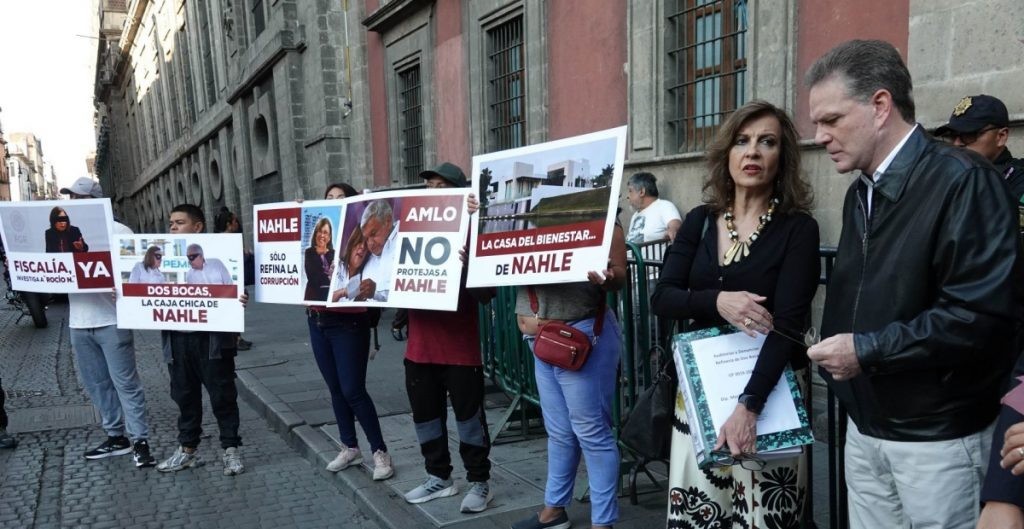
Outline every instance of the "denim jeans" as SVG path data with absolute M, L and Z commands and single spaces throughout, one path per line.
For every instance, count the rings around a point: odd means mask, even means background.
M 133 442 L 142 439 L 148 439 L 149 433 L 146 415 L 146 400 L 137 369 L 132 330 L 119 329 L 114 325 L 87 329 L 70 329 L 70 340 L 82 382 L 101 418 L 102 427 L 108 436 L 128 436 Z
M 621 352 L 621 331 L 613 313 L 607 310 L 602 333 L 583 368 L 577 371 L 570 371 L 550 365 L 535 358 L 535 373 L 545 427 L 548 434 L 548 469 L 545 490 L 545 505 L 553 507 L 566 507 L 570 504 L 581 453 L 586 462 L 591 495 L 591 524 L 596 525 L 612 525 L 618 518 L 616 488 L 619 472 L 620 455 L 612 429 L 612 404 Z M 594 318 L 573 323 L 573 326 L 593 337 Z M 524 336 L 532 351 L 535 337 Z
M 358 420 L 370 444 L 371 452 L 387 451 L 374 404 L 366 389 L 366 376 L 369 353 L 370 330 L 367 313 L 339 313 L 324 311 L 310 311 L 308 318 L 311 345 L 317 365 L 330 391 L 333 410 L 337 422 L 340 441 L 350 448 L 358 448 L 354 422 Z

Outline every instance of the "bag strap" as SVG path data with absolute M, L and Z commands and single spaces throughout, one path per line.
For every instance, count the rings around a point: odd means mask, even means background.
M 595 319 L 595 323 L 593 328 L 594 336 L 593 342 L 595 345 L 603 329 L 603 322 L 607 306 L 605 294 L 602 292 L 601 302 Z M 533 286 L 528 286 L 527 291 L 530 303 L 530 307 L 536 319 L 539 319 L 539 302 Z

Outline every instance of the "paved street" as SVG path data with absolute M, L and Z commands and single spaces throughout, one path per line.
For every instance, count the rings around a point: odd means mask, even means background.
M 17 313 L 6 306 L 0 307 L 0 373 L 8 397 L 7 408 L 20 444 L 16 450 L 0 451 L 0 528 L 113 527 L 317 527 L 378 528 L 324 475 L 297 454 L 244 400 L 240 399 L 245 474 L 235 477 L 223 477 L 214 419 L 207 402 L 204 417 L 204 439 L 200 449 L 207 466 L 174 474 L 160 474 L 153 469 L 137 470 L 128 455 L 89 462 L 81 454 L 105 439 L 78 379 L 68 341 L 67 304 L 55 304 L 48 309 L 50 328 L 36 330 L 26 318 L 16 325 Z M 167 373 L 158 353 L 157 332 L 136 332 L 139 365 L 148 402 L 152 448 L 157 459 L 165 458 L 176 447 L 176 408 L 169 395 Z

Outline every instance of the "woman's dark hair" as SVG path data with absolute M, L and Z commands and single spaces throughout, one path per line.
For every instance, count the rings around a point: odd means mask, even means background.
M 348 267 L 350 266 L 350 258 L 354 250 L 360 245 L 365 244 L 365 239 L 360 228 L 357 226 L 350 235 L 346 245 L 344 253 L 341 257 L 341 261 Z M 348 268 L 347 272 L 350 277 L 353 275 L 354 271 Z M 360 266 L 365 265 L 365 260 Z
M 216 215 L 214 221 L 214 227 L 215 233 L 224 233 L 229 225 L 236 216 L 225 206 L 222 206 Z
M 63 213 L 63 216 L 68 216 L 65 210 L 58 206 L 53 207 L 51 210 L 49 216 L 49 220 L 51 228 L 55 228 L 55 225 L 57 221 L 56 219 Z
M 327 195 L 332 189 L 337 188 L 341 189 L 343 193 L 346 198 L 355 196 L 359 194 L 352 186 L 346 183 L 330 183 L 326 188 L 324 192 L 324 199 Z
M 156 252 L 160 251 L 160 247 L 154 245 L 149 247 L 146 252 L 143 261 L 144 268 L 148 270 L 153 269 L 159 269 L 159 265 L 155 256 Z
M 763 100 L 754 100 L 744 105 L 731 114 L 722 125 L 707 152 L 708 176 L 703 186 L 704 200 L 715 213 L 721 213 L 731 205 L 735 197 L 734 183 L 729 170 L 729 157 L 740 129 L 751 120 L 766 116 L 773 116 L 779 121 L 781 132 L 778 170 L 774 182 L 775 189 L 773 196 L 781 201 L 776 210 L 782 214 L 795 211 L 808 212 L 813 204 L 813 195 L 810 185 L 802 175 L 797 132 L 791 120 L 785 111 Z

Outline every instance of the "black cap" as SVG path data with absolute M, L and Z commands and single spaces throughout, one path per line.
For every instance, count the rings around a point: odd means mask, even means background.
M 936 136 L 944 136 L 954 133 L 975 133 L 987 126 L 1004 127 L 1008 126 L 1009 121 L 1007 108 L 1001 100 L 995 97 L 987 95 L 977 95 L 962 98 L 954 108 L 948 123 L 938 128 L 935 132 Z
M 445 162 L 433 168 L 422 171 L 419 176 L 425 179 L 437 176 L 452 184 L 453 187 L 467 187 L 469 183 L 462 169 L 451 163 Z

